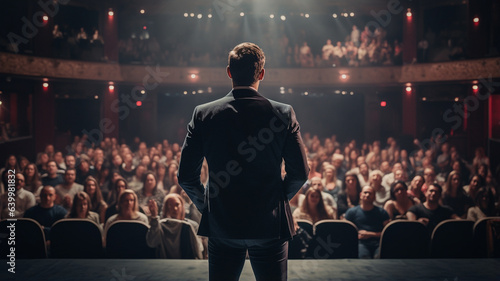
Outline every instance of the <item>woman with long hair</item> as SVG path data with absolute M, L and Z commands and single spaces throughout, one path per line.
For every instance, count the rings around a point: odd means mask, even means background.
M 67 216 L 67 218 L 75 218 L 88 219 L 94 222 L 98 225 L 100 225 L 100 220 L 98 214 L 89 210 L 92 209 L 91 201 L 89 195 L 85 192 L 81 191 L 76 193 L 73 199 L 73 203 L 70 211 Z
M 384 204 L 384 208 L 388 213 L 391 220 L 398 219 L 406 219 L 406 213 L 413 205 L 417 204 L 417 201 L 412 199 L 413 198 L 407 194 L 408 188 L 405 182 L 399 180 L 394 182 L 391 186 L 390 197 L 391 199 Z
M 109 227 L 113 222 L 117 221 L 126 220 L 139 221 L 144 223 L 149 224 L 147 216 L 139 211 L 138 197 L 134 191 L 130 189 L 125 189 L 120 195 L 118 199 L 118 213 L 110 217 L 106 222 L 105 233 Z
M 42 184 L 39 173 L 37 167 L 34 163 L 29 163 L 25 168 L 24 173 L 23 173 L 25 177 L 25 189 L 34 193 L 42 186 Z
M 339 218 L 343 218 L 342 217 L 348 209 L 360 204 L 359 203 L 359 195 L 361 191 L 361 187 L 356 174 L 349 172 L 347 172 L 345 176 L 344 183 L 342 190 L 339 194 L 337 203 L 338 211 Z
M 336 214 L 334 209 L 324 204 L 322 197 L 321 191 L 316 188 L 309 188 L 305 194 L 305 198 L 301 206 L 294 211 L 293 216 L 296 219 L 302 219 L 310 221 L 313 224 L 321 220 L 330 219 L 336 219 Z
M 473 175 L 470 181 L 469 185 L 464 186 L 463 188 L 467 195 L 472 199 L 476 198 L 476 195 L 479 189 L 479 188 L 487 186 L 486 185 L 484 178 L 479 175 L 475 174 L 477 175 Z
M 487 217 L 491 217 L 496 215 L 494 194 L 492 194 L 491 189 L 486 188 L 482 187 L 477 190 L 475 201 L 475 206 L 468 209 L 467 216 L 468 220 L 478 221 L 480 219 Z
M 453 170 L 448 176 L 447 180 L 444 186 L 442 197 L 442 201 L 443 205 L 447 205 L 452 208 L 455 214 L 464 219 L 467 215 L 467 210 L 473 205 L 472 200 L 468 197 L 463 188 L 461 182 L 460 174 Z
M 91 206 L 90 210 L 99 214 L 100 221 L 105 221 L 105 214 L 107 207 L 107 205 L 103 199 L 103 198 L 98 182 L 94 177 L 90 176 L 88 176 L 85 181 L 84 184 L 84 190 L 89 196 L 91 200 Z
M 149 215 L 150 213 L 148 206 L 148 202 L 152 199 L 156 201 L 156 202 L 160 211 L 163 205 L 163 200 L 165 196 L 165 193 L 157 187 L 157 180 L 155 174 L 151 171 L 147 171 L 143 177 L 143 187 L 138 192 L 138 203 L 140 207 L 142 207 L 145 212 Z
M 322 182 L 324 189 L 323 191 L 332 195 L 336 201 L 341 188 L 341 181 L 337 179 L 337 174 L 336 169 L 333 165 L 329 165 L 325 167 L 323 174 Z

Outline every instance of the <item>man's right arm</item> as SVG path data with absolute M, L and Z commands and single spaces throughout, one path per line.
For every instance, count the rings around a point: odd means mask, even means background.
M 284 179 L 284 185 L 285 193 L 288 199 L 291 200 L 295 194 L 299 191 L 302 186 L 307 180 L 309 172 L 309 168 L 307 164 L 307 160 L 303 142 L 300 132 L 300 127 L 294 111 L 292 107 L 290 107 L 290 123 L 288 129 L 288 133 L 283 152 L 283 157 L 285 164 L 286 175 Z
M 178 179 L 179 185 L 181 186 L 200 212 L 202 212 L 206 205 L 204 193 L 205 189 L 200 180 L 200 174 L 204 156 L 203 155 L 201 136 L 201 130 L 199 122 L 197 118 L 198 108 L 195 108 L 193 114 L 192 119 L 187 127 L 187 133 L 182 150 L 180 164 L 179 162 Z

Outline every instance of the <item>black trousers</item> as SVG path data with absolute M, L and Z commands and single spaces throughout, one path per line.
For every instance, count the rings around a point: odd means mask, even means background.
M 209 238 L 208 244 L 209 266 L 209 280 L 212 281 L 235 281 L 239 280 L 245 261 L 247 250 L 255 277 L 257 281 L 287 281 L 287 275 L 288 247 L 288 241 L 281 239 L 231 239 Z

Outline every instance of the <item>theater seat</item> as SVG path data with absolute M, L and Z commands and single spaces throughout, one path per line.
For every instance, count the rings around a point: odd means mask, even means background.
M 110 225 L 105 235 L 106 237 L 106 257 L 110 258 L 139 259 L 148 259 L 156 257 L 154 249 L 149 247 L 146 242 L 146 236 L 149 226 L 144 223 L 136 221 L 116 221 Z
M 449 219 L 438 224 L 434 230 L 431 237 L 431 245 L 430 249 L 431 253 L 431 258 L 474 258 L 473 249 L 473 231 L 474 221 L 470 220 L 461 220 Z
M 15 228 L 12 232 L 15 238 L 15 255 L 16 259 L 38 259 L 47 257 L 47 253 L 45 236 L 41 225 L 35 220 L 28 218 L 18 218 L 17 221 L 12 221 L 2 220 L 0 223 L 0 259 L 8 259 L 7 255 L 9 255 L 12 245 L 9 245 L 8 240 L 11 235 L 11 228 L 7 227 L 14 224 Z
M 102 242 L 102 233 L 100 228 L 96 223 L 86 219 L 65 219 L 57 221 L 52 227 L 51 230 L 50 258 L 103 258 L 104 252 Z
M 430 237 L 427 228 L 422 223 L 415 221 L 397 220 L 391 222 L 385 226 L 382 232 L 380 240 L 380 259 L 416 259 L 428 257 L 428 253 Z
M 498 228 L 500 225 L 500 217 L 489 217 L 478 220 L 474 225 L 473 232 L 473 239 L 474 251 L 475 257 L 480 258 L 500 258 L 500 237 L 498 234 L 500 232 Z M 493 234 L 497 233 L 497 236 Z
M 314 226 L 314 235 L 312 239 L 306 256 L 307 258 L 324 259 L 358 258 L 358 229 L 352 222 L 343 220 L 323 220 L 318 222 Z

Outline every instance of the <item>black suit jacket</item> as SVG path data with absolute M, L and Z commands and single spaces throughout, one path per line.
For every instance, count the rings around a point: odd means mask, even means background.
M 178 174 L 179 183 L 203 215 L 198 233 L 203 236 L 223 238 L 242 239 L 291 238 L 294 234 L 293 220 L 288 202 L 307 180 L 308 168 L 303 144 L 295 114 L 291 106 L 266 99 L 253 89 L 248 87 L 241 89 L 234 89 L 225 97 L 209 103 L 197 106 L 194 111 L 183 147 Z M 209 165 L 209 181 L 206 188 L 200 183 L 200 172 L 204 156 Z M 287 174 L 285 178 L 280 177 L 282 160 L 284 160 Z

